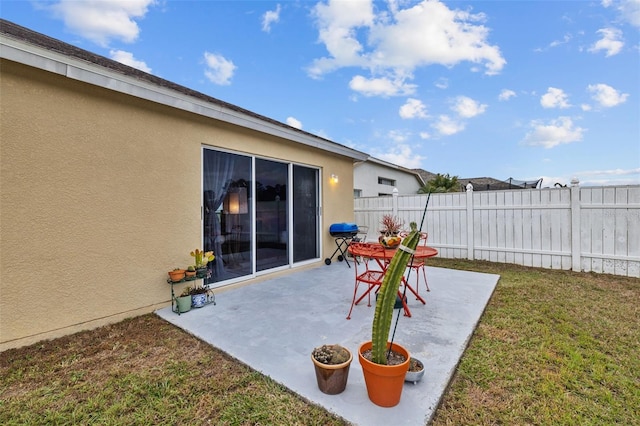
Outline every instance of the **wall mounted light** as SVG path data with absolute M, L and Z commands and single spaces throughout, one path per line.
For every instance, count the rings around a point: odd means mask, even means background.
M 338 176 L 336 174 L 332 174 L 331 177 L 331 182 L 335 184 L 337 184 L 339 180 Z

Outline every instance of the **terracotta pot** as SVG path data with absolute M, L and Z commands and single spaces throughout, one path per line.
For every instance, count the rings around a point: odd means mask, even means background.
M 311 358 L 314 365 L 318 387 L 324 394 L 334 395 L 343 392 L 346 387 L 350 367 L 353 357 L 351 351 L 345 348 L 349 353 L 349 358 L 346 362 L 339 364 L 325 364 L 318 361 L 311 354 Z
M 174 282 L 178 282 L 185 278 L 185 270 L 174 270 L 168 272 L 170 279 Z
M 192 278 L 196 276 L 196 271 L 191 271 L 187 270 L 186 272 L 185 270 L 185 274 L 187 278 Z
M 368 395 L 370 400 L 376 405 L 384 407 L 392 407 L 396 405 L 400 402 L 401 395 L 403 388 L 405 376 L 408 370 L 410 356 L 408 350 L 396 343 L 393 344 L 393 351 L 400 353 L 406 357 L 406 361 L 401 364 L 392 366 L 386 365 L 376 364 L 363 357 L 362 353 L 372 348 L 372 341 L 367 341 L 360 346 L 358 353 L 359 359 L 363 372 Z M 387 347 L 388 349 L 390 344 L 388 341 Z

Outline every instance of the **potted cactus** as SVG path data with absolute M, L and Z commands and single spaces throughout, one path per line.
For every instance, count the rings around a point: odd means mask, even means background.
M 411 231 L 393 257 L 386 272 L 378 294 L 372 326 L 372 340 L 362 344 L 358 350 L 359 361 L 362 367 L 369 398 L 374 404 L 384 407 L 392 407 L 398 404 L 400 400 L 405 377 L 409 367 L 410 357 L 408 350 L 396 343 L 388 342 L 394 307 L 400 283 L 409 260 L 419 241 L 420 236 L 416 223 L 410 223 Z
M 189 265 L 185 272 L 186 278 L 189 279 L 193 279 L 196 275 L 196 270 L 194 265 Z
M 331 345 L 324 345 L 315 348 L 312 352 L 311 357 L 315 370 L 318 388 L 325 394 L 334 395 L 343 392 L 346 387 L 350 367 L 353 357 L 350 351 L 346 348 L 337 344 Z

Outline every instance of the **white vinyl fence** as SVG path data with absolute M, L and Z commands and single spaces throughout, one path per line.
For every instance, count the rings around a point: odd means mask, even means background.
M 569 188 L 555 188 L 473 192 L 471 187 L 464 193 L 431 194 L 422 231 L 429 232 L 428 245 L 439 249 L 439 257 L 477 259 L 547 268 L 604 273 L 635 277 L 640 277 L 640 186 L 579 187 L 575 180 Z M 354 201 L 355 223 L 369 227 L 368 240 L 376 240 L 383 214 L 394 214 L 404 220 L 406 229 L 412 220 L 420 225 L 428 195 L 398 195 L 394 190 L 394 197 L 357 197 Z

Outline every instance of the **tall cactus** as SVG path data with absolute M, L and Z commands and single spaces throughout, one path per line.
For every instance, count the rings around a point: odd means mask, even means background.
M 372 327 L 372 362 L 387 365 L 387 359 L 385 354 L 391 325 L 396 297 L 402 277 L 413 252 L 417 246 L 420 236 L 415 222 L 411 222 L 410 226 L 411 230 L 409 234 L 403 241 L 391 261 L 387 269 L 380 289 L 378 295 Z

